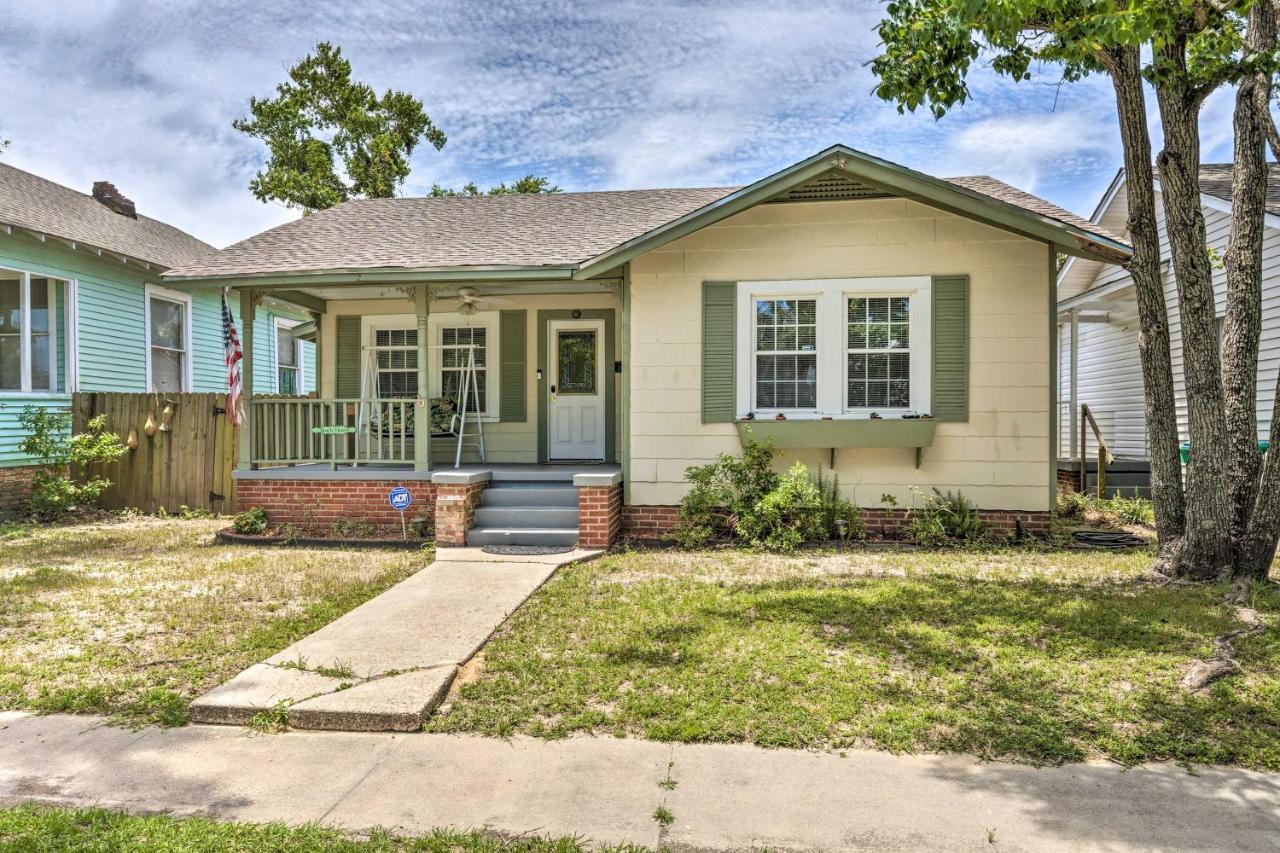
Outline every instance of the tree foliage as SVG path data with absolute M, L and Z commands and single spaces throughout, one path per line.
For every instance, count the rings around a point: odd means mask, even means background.
M 259 201 L 276 200 L 309 211 L 325 209 L 352 198 L 393 196 L 409 173 L 409 159 L 419 143 L 424 139 L 439 151 L 447 137 L 426 115 L 422 102 L 408 93 L 388 90 L 379 97 L 372 87 L 352 79 L 352 68 L 338 47 L 322 41 L 312 53 L 288 70 L 288 81 L 277 85 L 275 98 L 250 98 L 250 117 L 235 120 L 232 127 L 265 143 L 271 153 L 267 164 L 249 184 Z
M 72 437 L 72 419 L 69 413 L 51 411 L 40 407 L 28 406 L 19 415 L 19 422 L 25 434 L 19 448 L 21 452 L 35 459 L 39 469 L 34 476 L 31 503 L 32 514 L 40 518 L 52 519 L 73 511 L 94 505 L 111 483 L 107 478 L 93 476 L 78 477 L 89 465 L 114 462 L 126 452 L 117 435 L 107 430 L 106 416 L 99 415 L 89 420 L 85 430 Z
M 971 99 L 970 75 L 979 62 L 1018 82 L 1044 71 L 1066 84 L 1102 72 L 1113 82 L 1128 180 L 1129 237 L 1136 251 L 1129 265 L 1138 299 L 1157 526 L 1162 542 L 1162 567 L 1190 577 L 1266 574 L 1280 532 L 1280 453 L 1260 464 L 1256 443 L 1257 420 L 1251 382 L 1223 382 L 1223 363 L 1232 376 L 1256 376 L 1260 289 L 1261 206 L 1253 197 L 1266 179 L 1264 137 L 1280 144 L 1268 107 L 1280 59 L 1276 46 L 1276 0 L 1066 0 L 1062 2 L 951 0 L 892 0 L 878 29 L 885 49 L 872 63 L 879 81 L 875 92 L 907 112 L 927 107 L 937 119 Z M 1220 357 L 1214 325 L 1214 291 L 1198 189 L 1200 107 L 1209 94 L 1226 84 L 1237 85 L 1235 216 L 1228 256 L 1227 339 Z M 1155 90 L 1164 141 L 1156 160 L 1178 296 L 1192 455 L 1185 486 L 1173 455 L 1179 436 L 1173 412 L 1172 372 L 1151 166 L 1152 146 L 1145 112 L 1144 83 Z
M 455 189 L 436 184 L 431 187 L 430 197 L 473 197 L 522 194 L 541 194 L 561 192 L 561 187 L 552 184 L 548 177 L 530 174 L 513 181 L 509 186 L 505 181 L 482 192 L 474 182 L 469 182 L 460 189 Z

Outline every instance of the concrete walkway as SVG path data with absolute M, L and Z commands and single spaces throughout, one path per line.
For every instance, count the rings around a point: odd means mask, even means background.
M 36 801 L 203 815 L 247 821 L 325 822 L 358 831 L 380 826 L 417 834 L 438 826 L 485 827 L 506 833 L 580 834 L 592 840 L 724 850 L 759 848 L 901 851 L 1259 851 L 1280 849 L 1280 776 L 1239 770 L 1152 765 L 1126 770 L 1103 762 L 1041 769 L 944 756 L 894 756 L 883 752 L 809 753 L 730 745 L 670 745 L 638 740 L 588 738 L 548 741 L 444 735 L 299 732 L 253 737 L 235 728 L 202 726 L 134 732 L 104 726 L 91 717 L 33 717 L 0 713 L 0 803 Z M 651 816 L 664 803 L 675 820 L 661 829 Z M 671 791 L 658 786 L 669 774 L 677 785 Z
M 496 556 L 471 548 L 440 549 L 433 564 L 277 654 L 196 700 L 190 708 L 195 722 L 245 725 L 260 712 L 280 708 L 294 728 L 354 731 L 416 731 L 445 696 L 460 666 L 484 644 L 496 628 L 563 564 L 599 555 L 598 551 L 578 550 L 563 554 L 536 556 Z

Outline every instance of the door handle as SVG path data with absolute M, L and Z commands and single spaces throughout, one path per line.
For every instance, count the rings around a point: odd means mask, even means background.
M 553 396 L 556 392 L 556 387 L 554 384 L 550 386 L 550 392 Z

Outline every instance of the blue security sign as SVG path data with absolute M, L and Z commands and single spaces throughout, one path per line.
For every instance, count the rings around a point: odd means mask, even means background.
M 398 486 L 391 489 L 388 496 L 390 506 L 394 509 L 403 512 L 411 505 L 412 501 L 411 493 L 406 487 Z

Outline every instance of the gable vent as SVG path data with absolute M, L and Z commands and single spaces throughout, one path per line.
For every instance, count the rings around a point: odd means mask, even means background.
M 823 174 L 800 186 L 791 189 L 771 199 L 770 202 L 798 202 L 836 200 L 872 199 L 890 197 L 890 194 L 861 182 L 843 173 L 832 171 Z

